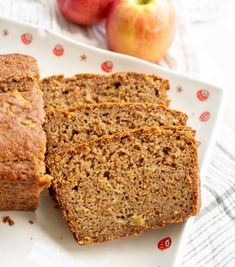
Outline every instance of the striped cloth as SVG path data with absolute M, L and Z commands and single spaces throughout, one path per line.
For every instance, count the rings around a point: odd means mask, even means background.
M 193 266 L 224 267 L 235 267 L 235 179 L 235 147 L 234 134 L 224 122 L 223 122 L 221 131 L 215 147 L 213 155 L 206 174 L 206 178 L 202 190 L 202 199 L 203 199 L 201 212 L 196 218 L 194 222 L 193 227 L 184 255 L 182 262 L 182 266 L 187 267 Z
M 221 125 L 221 131 L 216 144 L 213 155 L 206 174 L 206 178 L 202 190 L 202 208 L 199 216 L 195 219 L 190 237 L 183 256 L 181 266 L 186 267 L 235 267 L 235 151 L 235 142 L 234 138 L 235 134 L 229 122 L 226 125 L 225 120 Z M 84 28 L 68 23 L 65 19 L 60 16 L 53 0 L 0 0 L 0 14 L 6 16 L 50 29 L 82 42 L 102 48 L 107 49 L 104 36 L 104 27 L 103 23 L 97 26 Z M 166 67 L 191 76 L 197 76 L 198 72 L 198 67 L 193 47 L 189 37 L 190 30 L 190 26 L 181 5 L 185 0 L 177 0 L 176 2 L 180 13 L 175 41 L 168 54 L 159 64 Z

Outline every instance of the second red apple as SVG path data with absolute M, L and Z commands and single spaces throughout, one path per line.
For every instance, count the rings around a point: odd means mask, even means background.
M 107 15 L 110 4 L 114 0 L 57 0 L 58 6 L 60 10 L 60 11 L 65 18 L 77 24 L 85 26 L 92 25 L 102 20 Z

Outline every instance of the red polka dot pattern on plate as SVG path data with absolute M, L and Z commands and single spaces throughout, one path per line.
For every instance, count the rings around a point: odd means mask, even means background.
M 113 63 L 110 61 L 106 61 L 102 63 L 101 66 L 102 70 L 105 72 L 110 73 L 112 71 L 113 67 Z
M 167 237 L 163 239 L 158 242 L 157 247 L 159 250 L 164 250 L 170 248 L 172 243 L 172 239 L 169 237 Z
M 31 43 L 33 39 L 33 38 L 32 34 L 28 33 L 25 33 L 21 35 L 21 41 L 26 45 L 32 44 Z
M 199 119 L 201 122 L 205 122 L 209 120 L 211 116 L 211 113 L 208 111 L 203 112 L 199 117 Z
M 197 91 L 197 98 L 201 101 L 206 101 L 208 99 L 209 95 L 209 91 L 204 89 L 200 89 L 202 90 Z
M 64 53 L 64 49 L 63 45 L 59 44 L 58 44 L 54 47 L 53 51 L 54 55 L 58 56 L 62 56 Z

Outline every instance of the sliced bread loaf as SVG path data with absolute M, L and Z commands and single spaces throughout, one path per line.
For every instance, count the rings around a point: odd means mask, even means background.
M 47 136 L 47 151 L 48 155 L 55 152 L 59 151 L 76 144 L 86 142 L 100 137 L 107 134 L 113 134 L 120 131 L 124 131 L 144 126 L 162 126 L 185 125 L 188 116 L 183 113 L 154 104 L 128 103 L 103 103 L 99 104 L 83 104 L 67 109 L 58 111 L 58 110 L 47 113 L 47 119 L 44 125 L 44 129 Z
M 124 72 L 122 73 L 116 73 L 109 75 L 85 74 L 78 74 L 71 78 L 65 78 L 63 75 L 46 78 L 41 81 L 41 88 L 44 93 L 45 109 L 48 111 L 57 108 L 64 108 L 81 103 L 90 103 L 113 102 L 147 102 L 167 105 L 168 103 L 166 93 L 169 88 L 169 82 L 154 75 L 150 75 L 139 73 Z
M 127 132 L 107 136 L 53 155 L 47 161 L 48 169 L 54 178 L 52 184 L 56 198 L 67 222 L 78 244 L 82 245 L 105 241 L 127 236 L 137 235 L 147 230 L 160 228 L 168 224 L 181 222 L 189 217 L 197 214 L 199 210 L 200 198 L 197 153 L 193 130 L 185 126 L 179 127 L 146 127 Z

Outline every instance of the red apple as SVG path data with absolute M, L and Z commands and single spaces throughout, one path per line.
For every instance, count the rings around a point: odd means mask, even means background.
M 170 0 L 115 0 L 111 6 L 108 15 L 106 26 L 107 39 L 110 49 L 116 52 L 122 53 L 141 58 L 153 62 L 157 61 L 165 55 L 173 40 L 176 26 L 176 14 L 173 5 Z
M 107 15 L 110 4 L 113 0 L 57 0 L 58 6 L 63 16 L 67 19 L 75 23 L 86 26 L 88 25 L 92 25 L 98 22 L 104 18 Z

